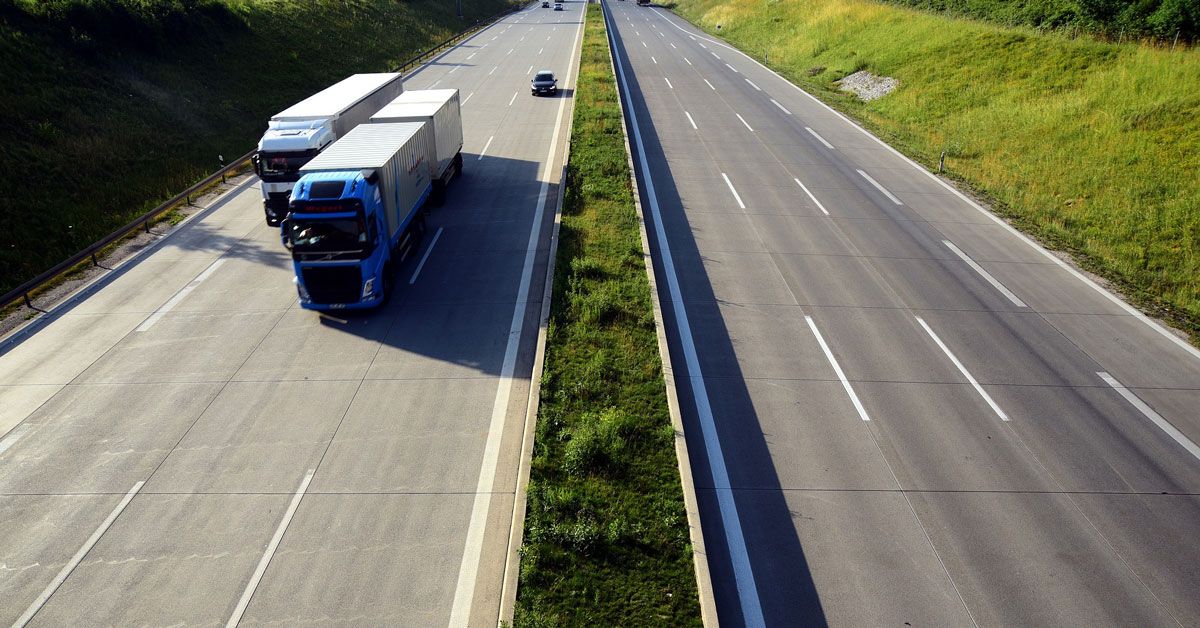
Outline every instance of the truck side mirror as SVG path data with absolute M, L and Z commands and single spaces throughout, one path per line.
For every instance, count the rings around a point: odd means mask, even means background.
M 280 222 L 281 236 L 281 241 L 284 246 L 290 250 L 294 247 L 290 237 L 291 224 L 290 219 L 285 218 Z
M 256 175 L 261 176 L 261 157 L 257 153 L 252 156 L 251 160 Z

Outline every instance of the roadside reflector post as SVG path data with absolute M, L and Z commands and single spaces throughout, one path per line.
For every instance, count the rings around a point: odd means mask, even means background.
M 946 152 L 942 151 L 940 156 L 939 165 L 939 173 L 944 172 L 944 167 Z
M 23 294 L 24 300 L 25 305 L 29 308 L 31 309 L 35 309 L 30 299 L 29 294 L 28 292 L 27 292 Z

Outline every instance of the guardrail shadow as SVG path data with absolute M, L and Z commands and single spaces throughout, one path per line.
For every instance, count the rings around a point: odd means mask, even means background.
M 750 489 L 733 492 L 766 625 L 822 626 L 828 622 L 796 529 L 797 514 L 787 504 L 768 444 L 770 435 L 764 432 L 737 361 L 737 354 L 714 294 L 677 187 L 636 76 L 626 70 L 626 92 L 631 96 L 674 264 L 694 280 L 687 282 L 683 296 L 701 364 L 721 366 L 722 377 L 705 379 L 709 387 L 714 422 L 725 453 L 725 463 L 732 486 Z M 712 478 L 712 472 L 697 416 L 695 398 L 677 327 L 673 324 L 676 305 L 671 302 L 650 207 L 642 184 L 642 201 L 658 284 L 685 430 L 697 491 L 717 606 L 722 625 L 741 625 L 742 617 L 736 583 Z M 618 31 L 609 31 L 623 59 L 629 58 Z M 630 138 L 638 168 L 637 137 Z

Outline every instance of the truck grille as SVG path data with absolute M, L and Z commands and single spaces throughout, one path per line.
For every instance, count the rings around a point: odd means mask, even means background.
M 312 301 L 318 304 L 346 304 L 358 302 L 360 298 L 362 286 L 361 272 L 358 266 L 320 266 L 318 267 L 302 267 L 302 274 L 304 285 L 307 290 Z

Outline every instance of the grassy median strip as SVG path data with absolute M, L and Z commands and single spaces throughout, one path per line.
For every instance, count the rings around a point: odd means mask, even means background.
M 1197 342 L 1200 323 L 1200 49 L 1175 50 L 1065 36 L 946 17 L 860 0 L 675 0 L 674 9 L 689 20 L 719 35 L 842 111 L 848 112 L 902 152 L 936 170 L 940 154 L 945 150 L 947 175 L 969 184 L 1017 226 L 1054 248 L 1070 252 L 1082 266 L 1107 278 L 1137 304 L 1187 330 Z M 901 86 L 893 93 L 868 103 L 838 91 L 835 81 L 864 68 L 874 74 L 898 78 Z
M 538 423 L 532 460 L 515 623 L 520 626 L 596 625 L 699 625 L 700 617 L 687 523 L 647 279 L 624 145 L 621 117 L 600 5 L 588 5 L 569 159 Z

